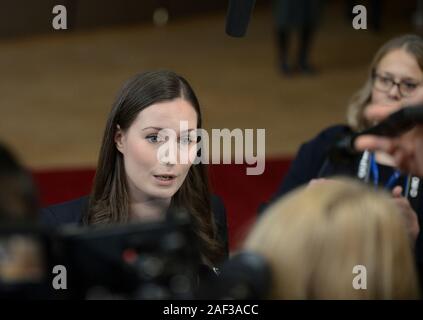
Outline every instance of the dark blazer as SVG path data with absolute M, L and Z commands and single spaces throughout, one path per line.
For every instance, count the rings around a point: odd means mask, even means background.
M 88 209 L 88 203 L 89 197 L 85 196 L 64 203 L 53 205 L 42 209 L 41 216 L 41 223 L 46 226 L 51 227 L 57 227 L 71 224 L 82 225 L 82 219 Z M 228 233 L 225 207 L 221 199 L 215 195 L 211 195 L 211 201 L 212 209 L 218 233 L 218 237 L 224 248 L 225 258 L 227 258 L 229 254 L 228 239 Z
M 351 176 L 355 174 L 353 167 L 343 166 L 329 162 L 327 158 L 330 149 L 336 139 L 351 132 L 350 127 L 343 125 L 337 125 L 328 128 L 319 133 L 317 136 L 301 145 L 284 178 L 277 190 L 267 203 L 262 203 L 259 207 L 259 213 L 261 213 L 273 203 L 281 197 L 298 187 L 308 183 L 311 180 L 320 177 L 341 174 Z

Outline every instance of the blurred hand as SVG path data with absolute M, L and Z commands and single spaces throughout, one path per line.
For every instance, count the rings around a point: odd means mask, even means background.
M 365 119 L 374 124 L 374 125 L 383 120 L 391 114 L 401 109 L 403 105 L 398 102 L 394 103 L 386 104 L 369 104 L 364 111 L 363 115 Z
M 377 150 L 383 151 L 392 155 L 399 168 L 404 171 L 421 176 L 423 176 L 423 125 L 420 125 L 400 136 L 395 138 L 390 138 L 367 135 L 361 136 L 355 140 L 355 149 L 363 151 L 367 149 L 376 151 Z M 367 108 L 365 112 L 366 118 L 370 120 L 379 121 L 390 115 L 393 112 L 398 111 L 398 106 L 394 105 L 388 106 L 372 105 Z
M 403 191 L 401 186 L 396 186 L 392 191 L 393 200 L 398 207 L 402 213 L 406 223 L 407 230 L 412 240 L 415 242 L 420 231 L 417 215 L 413 208 L 411 206 L 408 199 L 402 196 L 402 191 Z

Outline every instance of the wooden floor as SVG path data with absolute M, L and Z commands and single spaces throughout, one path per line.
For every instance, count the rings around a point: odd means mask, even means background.
M 11 147 L 24 163 L 34 169 L 49 168 L 95 166 L 105 120 L 118 89 L 127 78 L 140 71 L 151 69 L 171 69 L 185 76 L 196 90 L 203 107 L 206 128 L 266 128 L 266 153 L 268 157 L 290 155 L 295 152 L 299 144 L 330 124 L 343 121 L 347 100 L 364 79 L 367 66 L 376 48 L 393 35 L 412 31 L 408 22 L 389 22 L 381 33 L 354 30 L 344 18 L 341 8 L 331 7 L 326 13 L 315 42 L 313 60 L 320 71 L 319 76 L 283 78 L 277 71 L 274 37 L 270 10 L 260 9 L 255 12 L 247 37 L 239 39 L 227 37 L 224 32 L 224 13 L 173 22 L 162 28 L 146 25 L 122 27 L 75 33 L 59 33 L 25 39 L 1 41 L 0 46 L 0 109 L 0 139 Z

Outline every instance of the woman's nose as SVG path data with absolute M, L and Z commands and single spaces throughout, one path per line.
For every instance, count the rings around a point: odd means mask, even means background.
M 388 95 L 390 99 L 395 100 L 400 100 L 402 97 L 401 93 L 397 84 L 394 84 L 390 90 L 389 89 Z
M 157 154 L 158 159 L 161 164 L 169 166 L 174 165 L 178 163 L 178 156 L 177 143 L 173 143 L 168 141 L 168 142 L 160 147 Z

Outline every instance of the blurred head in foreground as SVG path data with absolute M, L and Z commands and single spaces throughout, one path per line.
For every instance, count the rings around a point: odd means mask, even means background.
M 273 283 L 269 298 L 274 299 L 411 299 L 418 297 L 418 291 L 416 275 L 412 252 L 412 244 L 407 233 L 404 219 L 387 195 L 351 180 L 341 179 L 298 189 L 280 200 L 272 206 L 253 229 L 245 244 L 245 249 L 258 253 L 266 258 L 272 271 Z

